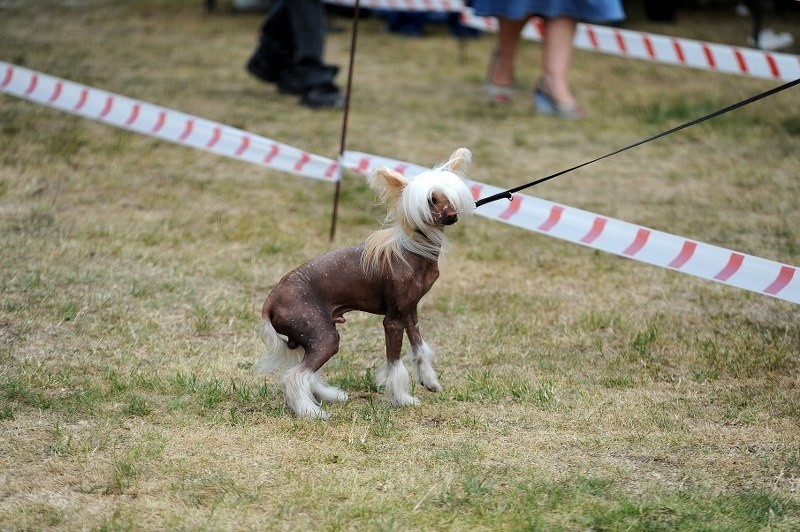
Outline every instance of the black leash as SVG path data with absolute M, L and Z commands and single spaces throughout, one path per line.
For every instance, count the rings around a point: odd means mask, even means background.
M 612 152 L 572 167 L 530 182 L 478 200 L 475 205 L 476 207 L 505 198 L 511 200 L 513 193 L 539 184 L 625 151 L 706 121 L 760 100 L 800 84 L 800 77 L 777 87 L 753 96 L 734 104 L 673 128 L 629 145 Z

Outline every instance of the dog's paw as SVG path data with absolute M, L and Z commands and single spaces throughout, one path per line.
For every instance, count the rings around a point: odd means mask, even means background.
M 410 401 L 404 406 L 418 406 L 422 403 L 421 402 L 418 398 L 412 396 L 411 398 L 410 396 Z
M 424 386 L 428 390 L 431 392 L 438 393 L 443 391 L 443 387 L 441 385 L 438 381 L 428 382 L 420 381 L 420 384 Z
M 331 402 L 346 402 L 349 398 L 348 394 L 344 391 L 340 389 L 337 389 L 337 393 L 335 398 L 330 399 Z
M 421 403 L 419 399 L 410 395 L 402 395 L 400 396 L 396 396 L 389 399 L 391 405 L 396 407 L 419 406 Z
M 436 373 L 432 367 L 428 364 L 418 366 L 417 371 L 419 383 L 431 392 L 439 392 L 443 391 L 443 387 L 439 383 Z
M 325 384 L 320 381 L 315 383 L 312 389 L 314 395 L 319 401 L 334 402 L 346 402 L 348 399 L 348 394 L 343 390 L 339 388 Z
M 316 405 L 305 405 L 304 407 L 298 408 L 295 412 L 298 417 L 308 419 L 318 419 L 324 421 L 328 421 L 329 417 L 328 413 L 323 409 Z
M 349 398 L 348 394 L 344 391 L 338 388 L 332 387 L 327 387 L 323 390 L 316 390 L 315 395 L 319 400 L 329 402 L 346 402 Z

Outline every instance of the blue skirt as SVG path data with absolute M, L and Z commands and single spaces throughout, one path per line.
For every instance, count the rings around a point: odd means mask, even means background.
M 625 16 L 620 0 L 472 0 L 471 4 L 477 16 L 497 16 L 517 20 L 536 15 L 546 18 L 565 16 L 588 22 L 614 22 L 623 20 Z

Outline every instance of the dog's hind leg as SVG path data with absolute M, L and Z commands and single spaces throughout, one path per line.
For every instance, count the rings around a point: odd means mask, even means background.
M 312 392 L 317 399 L 321 401 L 334 402 L 344 402 L 348 400 L 348 394 L 343 390 L 337 387 L 328 385 L 320 374 L 321 370 L 315 373 L 315 378 L 312 382 L 311 387 Z
M 305 355 L 300 363 L 285 373 L 282 380 L 288 405 L 299 417 L 327 419 L 329 415 L 319 406 L 319 400 L 332 401 L 343 401 L 347 399 L 347 394 L 340 389 L 324 384 L 318 372 L 325 362 L 338 352 L 339 342 L 339 334 L 331 324 L 330 329 L 318 330 L 313 337 L 303 340 Z
M 282 379 L 287 405 L 298 417 L 328 419 L 327 413 L 320 407 L 315 398 L 312 390 L 313 384 L 317 377 L 314 371 L 312 371 L 300 364 L 284 373 Z
M 337 402 L 345 402 L 348 398 L 347 393 L 340 389 L 326 384 L 318 372 L 309 372 L 302 364 L 291 369 L 285 373 L 282 380 L 288 405 L 299 417 L 328 419 L 328 415 L 320 405 L 318 401 Z

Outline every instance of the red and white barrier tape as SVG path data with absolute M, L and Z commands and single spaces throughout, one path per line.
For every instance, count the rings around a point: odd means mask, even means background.
M 515 194 L 513 201 L 490 203 L 476 211 L 478 215 L 611 253 L 800 304 L 800 275 L 795 267 L 691 240 L 521 194 Z M 221 124 L 147 103 L 0 62 L 0 91 L 111 125 L 191 147 L 312 178 L 334 182 L 341 176 L 339 162 Z M 421 166 L 353 151 L 346 151 L 340 165 L 360 174 L 366 174 L 376 167 L 383 164 L 411 177 L 427 169 Z M 476 182 L 469 182 L 475 199 L 500 192 L 500 188 Z
M 796 267 L 692 240 L 522 194 L 514 194 L 512 201 L 500 201 L 484 205 L 474 212 L 478 215 L 571 242 L 650 264 L 796 303 L 800 303 L 800 273 Z M 342 166 L 359 173 L 367 173 L 377 166 L 385 165 L 402 174 L 411 177 L 427 169 L 417 165 L 357 152 L 346 152 Z M 500 192 L 500 188 L 472 181 L 470 186 L 476 199 Z
M 580 23 L 577 28 L 574 44 L 575 48 L 671 65 L 731 74 L 785 81 L 790 81 L 800 78 L 800 56 L 721 44 L 590 24 Z M 461 12 L 462 23 L 470 27 L 488 32 L 497 32 L 496 18 L 475 16 L 473 9 L 465 6 L 464 0 L 360 0 L 361 7 L 370 8 L 430 12 Z M 523 39 L 542 41 L 542 19 L 534 18 L 523 29 Z M 330 3 L 348 6 L 355 6 L 355 0 L 325 0 Z
M 576 48 L 671 65 L 675 65 L 704 70 L 784 81 L 791 81 L 800 78 L 800 56 L 732 46 L 590 24 L 580 24 L 577 28 L 574 44 Z M 474 16 L 472 9 L 466 8 L 462 14 L 462 21 L 465 25 L 485 31 L 497 32 L 497 23 L 495 18 Z M 523 29 L 522 38 L 538 41 L 542 40 L 542 20 L 534 17 Z
M 273 140 L 212 121 L 48 75 L 0 61 L 0 91 L 100 122 L 146 135 L 279 170 L 331 182 L 337 181 L 340 177 L 340 169 L 337 161 L 309 153 Z

